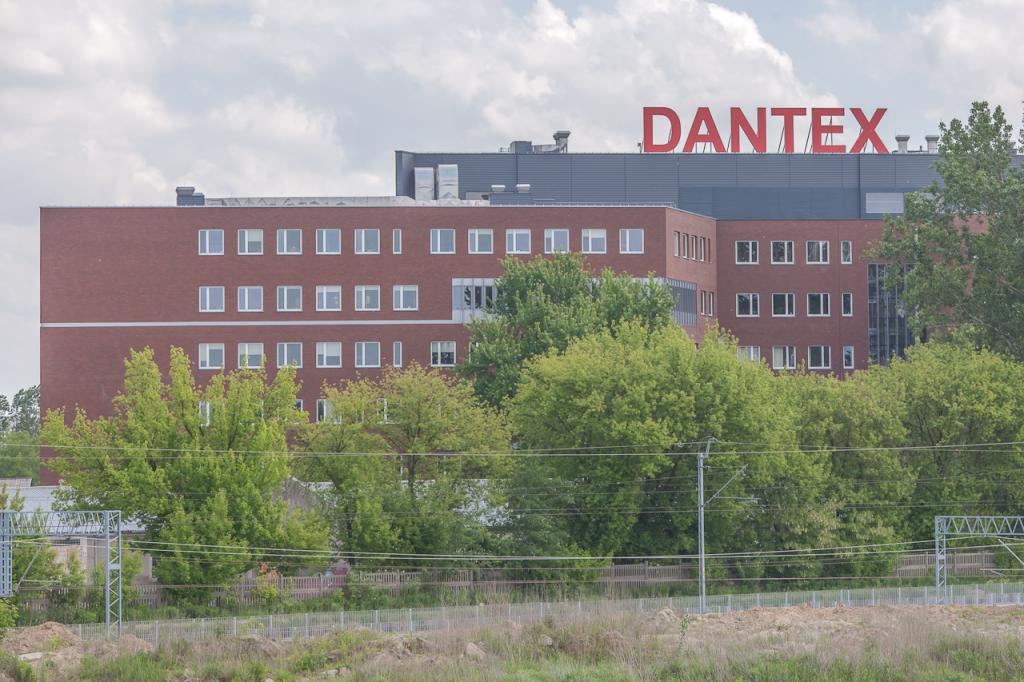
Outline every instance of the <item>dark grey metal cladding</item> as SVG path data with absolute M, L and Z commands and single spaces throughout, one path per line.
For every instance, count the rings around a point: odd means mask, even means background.
M 621 155 L 571 155 L 571 200 L 575 202 L 611 202 L 622 203 L 627 201 L 626 185 L 628 176 L 625 169 L 625 157 Z
M 516 183 L 525 183 L 531 186 L 530 192 L 536 200 L 560 202 L 572 202 L 572 172 L 573 154 L 520 154 L 513 156 L 517 158 L 518 176 Z
M 623 156 L 625 178 L 629 178 L 625 185 L 627 202 L 642 203 L 670 203 L 680 205 L 679 198 L 678 159 L 673 155 L 650 155 L 632 154 Z

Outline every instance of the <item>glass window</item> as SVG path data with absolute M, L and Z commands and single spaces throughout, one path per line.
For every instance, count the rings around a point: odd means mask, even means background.
M 355 230 L 355 246 L 354 250 L 356 254 L 364 255 L 369 254 L 379 254 L 379 230 L 376 228 L 359 228 Z
M 316 367 L 321 368 L 340 368 L 342 365 L 342 346 L 341 342 L 317 342 L 316 347 Z
M 708 293 L 708 307 L 707 314 L 712 317 L 715 313 L 714 292 L 710 291 Z
M 582 252 L 588 254 L 602 254 L 606 253 L 606 229 L 584 229 L 582 232 Z
M 852 247 L 852 240 L 841 240 L 841 264 L 852 264 L 853 260 Z
M 830 346 L 825 346 L 817 345 L 808 347 L 808 369 L 830 369 L 831 365 Z
M 830 297 L 828 293 L 809 293 L 807 296 L 807 312 L 808 316 L 822 317 L 826 317 L 830 315 Z
M 624 228 L 619 230 L 619 250 L 621 254 L 644 254 L 644 228 Z
M 794 369 L 796 368 L 795 346 L 773 346 L 772 351 L 772 367 L 777 370 Z
M 333 405 L 326 399 L 317 399 L 316 421 L 319 423 L 326 422 L 340 423 L 340 418 L 335 417 Z
M 277 255 L 296 255 L 301 254 L 301 230 L 296 228 L 285 228 L 277 230 Z
M 706 238 L 702 236 L 699 239 L 699 261 L 705 261 L 706 253 Z
M 548 254 L 569 252 L 569 231 L 566 229 L 545 229 L 544 234 L 544 238 L 545 242 L 544 251 Z
M 376 311 L 380 310 L 380 287 L 377 285 L 360 285 L 355 287 L 355 309 L 361 311 Z
M 736 300 L 736 314 L 740 317 L 759 317 L 759 293 L 738 293 Z
M 237 308 L 239 312 L 261 312 L 263 308 L 263 291 L 261 286 L 243 286 L 238 288 L 238 303 Z
M 403 347 L 401 341 L 395 341 L 393 344 L 393 348 L 392 365 L 395 367 L 403 367 Z
M 355 366 L 359 368 L 369 368 L 380 367 L 380 343 L 375 341 L 361 341 L 355 343 Z
M 736 264 L 758 264 L 758 241 L 754 240 L 742 240 L 736 242 Z
M 489 254 L 493 253 L 493 230 L 489 228 L 477 228 L 469 230 L 469 253 L 474 254 Z
M 316 288 L 316 311 L 339 311 L 342 309 L 341 300 L 341 285 L 318 285 Z
M 697 260 L 698 254 L 698 237 L 695 235 L 690 235 L 690 246 L 689 255 L 691 260 Z
M 795 316 L 795 295 L 792 293 L 772 293 L 772 315 L 776 317 L 783 316 Z
M 238 369 L 256 369 L 262 367 L 263 357 L 263 343 L 238 343 Z
M 842 316 L 853 316 L 853 294 L 849 292 L 844 292 L 842 295 Z
M 451 228 L 433 228 L 431 231 L 431 254 L 453 254 L 456 252 L 455 243 L 455 230 Z
M 418 310 L 418 285 L 395 285 L 393 288 L 393 309 L 397 311 L 413 311 Z
M 199 255 L 223 255 L 224 243 L 224 233 L 223 229 L 201 229 L 199 232 Z
M 200 312 L 224 312 L 224 286 L 201 286 L 199 289 L 199 308 Z
M 205 343 L 199 345 L 199 369 L 209 370 L 224 369 L 224 343 Z
M 455 365 L 456 357 L 456 341 L 435 341 L 431 343 L 431 365 L 441 367 L 450 367 Z
M 302 365 L 302 344 L 294 342 L 279 342 L 277 345 L 277 365 L 279 368 L 291 365 L 301 369 Z
M 771 243 L 772 253 L 771 251 L 772 264 L 794 264 L 794 241 L 772 241 Z
M 301 295 L 302 291 L 301 286 L 277 286 L 277 310 L 283 312 L 296 312 L 302 310 Z
M 829 264 L 829 242 L 821 240 L 810 240 L 806 242 L 806 260 L 807 264 Z
M 238 232 L 238 255 L 261 255 L 263 252 L 263 229 L 240 229 Z
M 854 358 L 854 346 L 844 346 L 843 351 L 843 365 L 844 369 L 853 369 L 855 365 Z
M 673 233 L 673 251 L 674 257 L 681 257 L 681 234 L 678 230 Z
M 760 360 L 760 346 L 738 346 L 738 359 L 756 362 Z
M 319 228 L 316 232 L 316 253 L 323 255 L 335 255 L 341 253 L 341 230 L 338 228 Z
M 402 232 L 401 228 L 392 228 L 392 254 L 402 254 Z
M 527 254 L 531 253 L 531 231 L 527 229 L 510 229 L 506 231 L 506 254 Z
M 682 236 L 682 258 L 689 259 L 690 253 L 690 235 L 685 232 Z

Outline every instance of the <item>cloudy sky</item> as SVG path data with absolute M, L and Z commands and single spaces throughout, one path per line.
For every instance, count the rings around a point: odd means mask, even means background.
M 910 133 L 915 146 L 943 120 L 963 115 L 975 98 L 1003 104 L 1017 121 L 1024 88 L 1024 44 L 1018 34 L 1024 23 L 1024 3 L 1019 0 L 818 0 L 721 0 L 715 4 L 694 0 L 410 0 L 396 3 L 313 0 L 212 2 L 0 0 L 0 344 L 0 393 L 7 394 L 38 381 L 38 209 L 40 205 L 171 204 L 176 184 L 193 184 L 210 196 L 393 194 L 393 149 L 471 151 L 493 150 L 514 138 L 547 141 L 555 128 L 571 128 L 570 148 L 579 151 L 634 151 L 644 105 L 671 105 L 685 115 L 697 106 L 834 104 L 839 106 L 890 107 L 880 131 L 888 143 L 897 132 Z

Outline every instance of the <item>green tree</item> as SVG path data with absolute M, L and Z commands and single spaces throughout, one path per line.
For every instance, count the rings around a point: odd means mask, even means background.
M 19 390 L 13 397 L 10 404 L 10 430 L 31 434 L 38 437 L 40 424 L 40 410 L 39 406 L 40 396 L 40 390 L 38 385 Z
M 69 426 L 62 411 L 49 412 L 44 420 L 43 441 L 60 455 L 47 462 L 68 485 L 60 494 L 61 503 L 78 509 L 115 508 L 144 527 L 144 549 L 154 545 L 157 559 L 154 574 L 165 583 L 194 586 L 182 595 L 199 598 L 208 592 L 205 586 L 221 584 L 263 562 L 286 569 L 303 565 L 302 561 L 265 555 L 262 548 L 318 549 L 326 546 L 327 528 L 311 514 L 296 511 L 286 515 L 286 502 L 277 495 L 290 472 L 287 434 L 305 420 L 295 406 L 297 386 L 292 368 L 279 370 L 271 381 L 262 369 L 215 374 L 204 388 L 196 385 L 187 354 L 172 347 L 166 383 L 150 349 L 132 353 L 125 363 L 124 391 L 114 398 L 112 416 L 91 419 L 79 409 Z
M 1000 106 L 992 110 L 986 102 L 975 102 L 966 124 L 955 118 L 949 125 L 940 124 L 941 142 L 935 168 L 941 182 L 933 183 L 926 191 L 906 195 L 904 215 L 887 220 L 884 234 L 875 255 L 907 267 L 888 269 L 888 284 L 905 284 L 904 297 L 910 312 L 910 322 L 918 334 L 948 334 L 956 330 L 977 344 L 1024 359 L 1024 172 L 1011 163 L 1017 148 L 1012 138 L 1013 130 Z
M 497 296 L 488 316 L 470 323 L 472 352 L 457 370 L 464 376 L 473 380 L 477 394 L 495 406 L 515 393 L 523 363 L 528 359 L 553 349 L 563 351 L 572 339 L 602 330 L 614 330 L 620 321 L 635 320 L 652 329 L 671 325 L 674 301 L 668 287 L 650 278 L 644 282 L 606 269 L 596 276 L 580 254 L 559 254 L 549 258 L 538 257 L 530 261 L 509 257 L 503 261 L 503 274 L 497 283 Z
M 38 437 L 26 432 L 14 431 L 0 432 L 0 478 L 30 478 L 34 481 L 38 481 L 40 468 L 39 445 Z

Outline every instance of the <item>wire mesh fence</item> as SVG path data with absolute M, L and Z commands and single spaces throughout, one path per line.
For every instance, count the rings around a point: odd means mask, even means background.
M 229 636 L 256 636 L 278 639 L 324 636 L 344 630 L 363 628 L 382 633 L 403 633 L 460 630 L 514 623 L 531 624 L 550 617 L 555 619 L 612 617 L 667 608 L 679 613 L 698 614 L 697 596 L 493 604 L 483 605 L 326 612 L 124 622 L 121 634 L 129 634 L 157 645 L 177 640 L 200 641 Z M 937 603 L 935 587 L 866 588 L 716 595 L 707 597 L 707 612 L 719 613 L 741 610 L 805 605 L 814 608 L 895 605 L 921 605 Z M 951 585 L 944 603 L 966 605 L 1024 605 L 1024 582 Z M 82 639 L 100 639 L 108 635 L 104 624 L 79 624 L 72 627 Z

